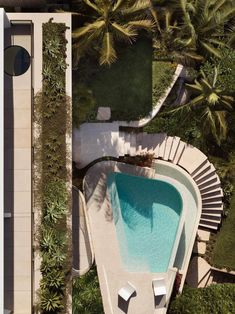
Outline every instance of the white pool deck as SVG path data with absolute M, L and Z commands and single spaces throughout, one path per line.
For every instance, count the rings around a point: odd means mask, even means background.
M 112 162 L 105 161 L 97 164 L 93 167 L 89 169 L 85 178 L 84 183 L 85 196 L 86 198 L 92 238 L 99 279 L 103 302 L 105 314 L 115 314 L 122 313 L 139 314 L 166 313 L 166 308 L 163 306 L 168 302 L 172 292 L 172 289 L 176 273 L 176 269 L 169 269 L 167 273 L 159 273 L 141 272 L 137 273 L 125 271 L 123 267 L 119 251 L 119 245 L 116 235 L 116 231 L 113 219 L 112 212 L 107 195 L 106 177 L 109 172 L 115 171 L 119 171 L 147 177 L 153 177 L 154 173 L 153 169 L 144 168 Z M 152 281 L 154 279 L 164 277 L 166 281 L 167 296 L 159 299 L 155 299 L 153 294 Z M 118 296 L 119 289 L 126 285 L 128 281 L 136 287 L 136 295 L 130 298 L 130 301 L 126 303 Z

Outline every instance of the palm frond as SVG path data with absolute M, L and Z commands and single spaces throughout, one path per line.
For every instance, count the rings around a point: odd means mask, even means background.
M 134 28 L 127 24 L 119 24 L 115 22 L 112 22 L 111 24 L 115 33 L 115 36 L 122 40 L 125 40 L 131 42 L 134 40 L 137 35 L 136 29 L 135 31 Z
M 124 4 L 125 6 L 126 0 L 117 0 L 115 4 L 113 5 L 112 10 L 114 12 L 118 10 L 119 10 Z
M 101 65 L 105 64 L 110 65 L 116 60 L 117 56 L 116 57 L 116 52 L 113 46 L 113 41 L 112 34 L 108 32 L 106 32 L 103 39 L 103 44 L 101 49 L 100 64 Z
M 146 12 L 148 11 L 146 10 L 150 10 L 151 6 L 150 0 L 137 0 L 130 6 L 125 6 L 127 7 L 121 10 L 120 10 L 122 15 L 124 16 L 129 15 L 135 15 Z
M 218 49 L 215 48 L 215 47 L 208 43 L 201 41 L 200 40 L 200 44 L 208 53 L 213 55 L 219 58 L 223 57 L 221 55 L 221 54 Z
M 105 21 L 103 20 L 96 20 L 95 22 L 91 23 L 88 24 L 82 27 L 75 29 L 73 33 L 72 34 L 73 39 L 78 39 L 84 36 L 88 35 L 92 32 L 99 30 L 100 30 L 104 27 L 105 23 Z
M 97 13 L 102 14 L 102 10 L 100 10 L 100 8 L 94 3 L 89 0 L 83 0 L 83 2 L 97 12 Z
M 150 19 L 143 19 L 141 20 L 136 20 L 128 22 L 128 26 L 129 25 L 135 29 L 142 29 L 151 30 L 153 28 L 154 24 Z

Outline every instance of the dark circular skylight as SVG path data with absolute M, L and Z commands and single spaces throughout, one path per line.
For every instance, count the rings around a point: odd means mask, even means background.
M 4 52 L 4 72 L 11 76 L 18 76 L 24 74 L 28 69 L 30 65 L 31 61 L 30 55 L 26 49 L 20 46 L 16 45 L 12 45 L 12 46 L 7 47 Z

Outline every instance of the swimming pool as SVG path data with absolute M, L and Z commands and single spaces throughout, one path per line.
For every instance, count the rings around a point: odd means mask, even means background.
M 140 272 L 144 271 L 155 272 L 166 272 L 169 266 L 182 212 L 183 204 L 182 197 L 176 188 L 170 183 L 160 180 L 113 172 L 109 174 L 107 182 L 108 186 L 108 191 L 113 212 L 113 214 L 122 262 L 125 269 L 132 272 Z

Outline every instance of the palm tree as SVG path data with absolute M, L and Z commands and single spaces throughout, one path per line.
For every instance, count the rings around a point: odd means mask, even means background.
M 99 61 L 101 65 L 105 64 L 109 65 L 115 61 L 117 57 L 117 53 L 113 43 L 117 40 L 122 40 L 130 43 L 134 41 L 140 29 L 144 29 L 148 30 L 152 28 L 153 24 L 149 12 L 150 4 L 150 0 L 115 0 L 111 1 L 107 0 L 82 0 L 90 9 L 92 13 L 89 16 L 89 22 L 85 23 L 85 25 L 74 30 L 73 35 L 74 42 L 73 45 L 75 59 L 75 63 L 77 63 L 82 55 L 89 50 L 97 50 L 100 56 Z
M 155 31 L 153 37 L 153 46 L 156 52 L 164 55 L 174 60 L 178 63 L 187 65 L 203 59 L 200 55 L 198 55 L 193 47 L 185 47 L 178 39 L 181 35 L 180 18 L 174 8 L 174 4 L 171 6 L 166 6 L 162 8 L 157 8 L 151 7 L 151 11 L 155 24 Z
M 193 110 L 198 111 L 201 120 L 204 133 L 212 134 L 216 140 L 216 141 L 219 146 L 222 140 L 226 139 L 228 128 L 227 122 L 226 118 L 227 112 L 233 110 L 234 103 L 234 99 L 232 96 L 228 95 L 221 89 L 217 87 L 218 70 L 215 66 L 213 76 L 208 79 L 205 74 L 202 70 L 201 72 L 201 77 L 199 80 L 195 80 L 195 84 L 185 84 L 195 93 L 195 97 L 188 103 L 175 109 L 168 112 L 174 112 L 172 113 L 180 112 L 184 114 L 191 114 Z
M 182 30 L 183 38 L 179 38 L 179 42 L 186 47 L 192 47 L 204 55 L 212 55 L 220 58 L 221 56 L 218 47 L 224 46 L 226 37 L 232 36 L 231 20 L 235 17 L 235 8 L 231 0 L 180 0 L 180 8 L 183 14 L 183 21 Z

